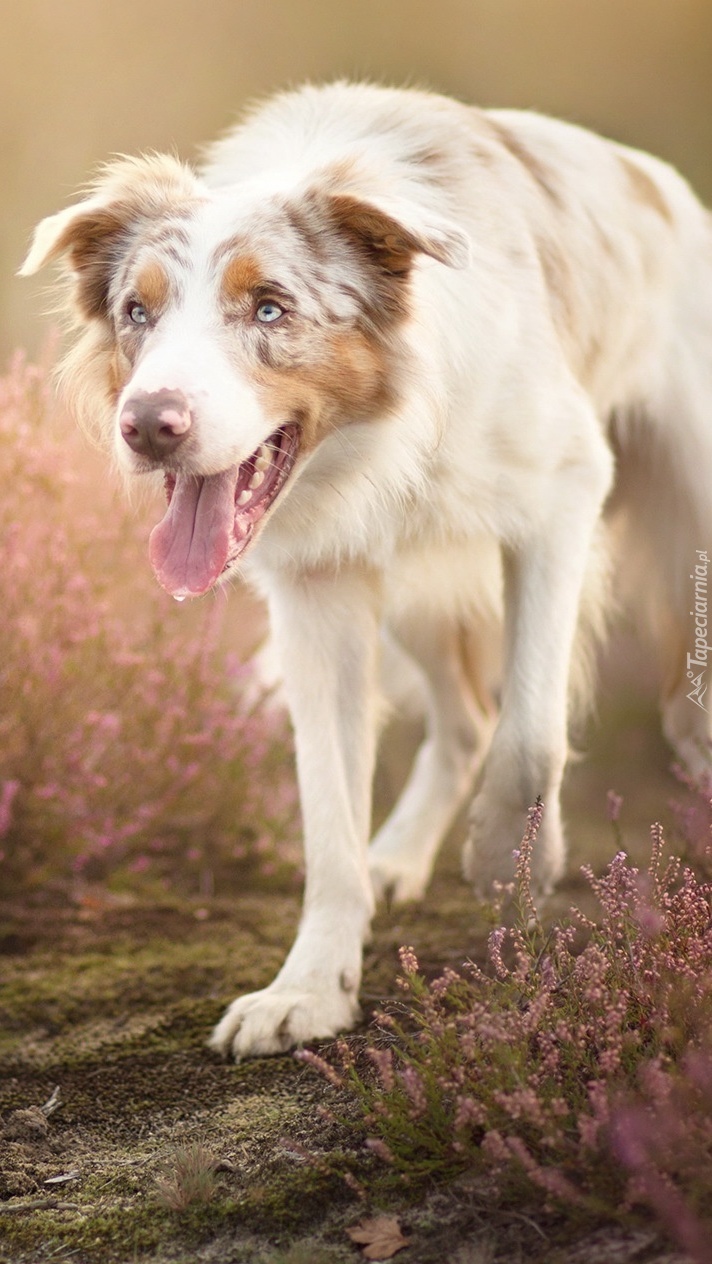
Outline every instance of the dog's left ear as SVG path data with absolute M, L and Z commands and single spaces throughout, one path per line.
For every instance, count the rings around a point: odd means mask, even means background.
M 394 276 L 407 276 L 417 254 L 426 255 L 452 268 L 463 269 L 469 265 L 471 254 L 471 238 L 458 226 L 405 201 L 390 200 L 373 203 L 349 194 L 331 194 L 328 199 L 328 215 L 335 229 L 349 239 L 385 273 Z

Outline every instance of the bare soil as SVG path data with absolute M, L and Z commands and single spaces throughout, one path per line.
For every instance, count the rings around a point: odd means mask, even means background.
M 417 1202 L 382 1185 L 359 1129 L 327 1121 L 318 1112 L 326 1094 L 323 1080 L 289 1055 L 228 1065 L 207 1051 L 204 1040 L 227 1000 L 269 982 L 290 944 L 299 913 L 299 887 L 223 892 L 211 899 L 111 895 L 102 889 L 78 891 L 59 886 L 0 906 L 0 1261 L 16 1264 L 71 1261 L 75 1264 L 198 1264 L 331 1264 L 364 1258 L 345 1231 L 366 1216 L 396 1214 L 410 1243 L 396 1258 L 407 1264 L 680 1264 L 683 1258 L 660 1239 L 653 1224 L 573 1224 L 528 1205 L 514 1212 L 486 1206 L 468 1180 L 419 1192 Z M 566 798 L 571 837 L 570 877 L 553 900 L 553 914 L 589 899 L 577 869 L 587 859 L 600 869 L 616 849 L 604 802 L 609 787 L 624 795 L 623 832 L 629 851 L 644 861 L 649 823 L 670 818 L 667 801 L 678 793 L 650 702 L 641 691 L 627 692 L 612 674 L 585 761 L 572 769 Z M 458 872 L 458 838 L 453 837 L 439 865 L 426 907 L 380 912 L 366 960 L 362 996 L 366 1016 L 394 993 L 398 946 L 412 944 L 426 972 L 484 957 L 486 929 Z M 207 1195 L 177 1207 L 165 1193 L 195 1142 L 209 1152 Z M 378 799 L 386 800 L 403 774 L 408 741 L 387 743 Z M 305 1159 L 305 1153 L 342 1158 L 370 1191 L 365 1202 L 332 1169 Z M 58 1085 L 63 1105 L 47 1117 L 38 1110 Z

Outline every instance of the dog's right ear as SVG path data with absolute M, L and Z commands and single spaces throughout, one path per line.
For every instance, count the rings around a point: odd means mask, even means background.
M 81 315 L 86 319 L 99 317 L 105 314 L 111 270 L 112 248 L 120 242 L 126 233 L 126 221 L 119 213 L 106 206 L 97 198 L 90 198 L 84 202 L 45 219 L 37 226 L 30 250 L 19 272 L 22 277 L 32 275 L 45 265 L 61 257 L 66 257 L 67 270 L 73 281 L 73 296 Z
M 169 156 L 152 155 L 140 158 L 121 158 L 104 168 L 90 195 L 83 201 L 41 221 L 37 228 L 28 254 L 18 274 L 22 276 L 33 275 L 48 263 L 63 257 L 73 286 L 73 295 L 80 314 L 86 320 L 106 315 L 109 286 L 114 270 L 136 229 L 170 210 L 175 211 L 196 200 L 200 193 L 200 184 L 190 169 Z

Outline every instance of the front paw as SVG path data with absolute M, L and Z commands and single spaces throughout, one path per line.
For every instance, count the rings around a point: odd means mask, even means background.
M 215 1029 L 208 1043 L 210 1047 L 226 1057 L 233 1056 L 236 1062 L 251 1056 L 283 1053 L 297 1045 L 315 1040 L 331 1038 L 355 1025 L 360 1017 L 355 985 L 345 976 L 336 987 L 331 984 L 318 991 L 275 983 L 263 990 L 240 997 L 231 1004 Z
M 519 848 L 527 828 L 527 811 L 480 794 L 473 801 L 470 813 L 468 835 L 462 854 L 462 867 L 465 878 L 474 885 L 477 892 L 484 897 L 490 894 L 494 883 L 511 883 L 515 872 L 515 851 Z M 565 841 L 558 806 L 546 810 L 532 847 L 532 887 L 535 894 L 544 895 L 551 891 L 563 874 L 565 866 Z
M 389 854 L 386 849 L 378 849 L 376 845 L 371 845 L 369 860 L 369 869 L 374 895 L 377 901 L 383 900 L 394 905 L 422 900 L 424 896 L 431 874 L 431 863 L 415 865 L 412 854 L 404 856 L 396 853 Z

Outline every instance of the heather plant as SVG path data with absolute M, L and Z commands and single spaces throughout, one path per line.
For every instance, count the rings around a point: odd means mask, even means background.
M 401 1003 L 378 1015 L 366 1044 L 340 1041 L 330 1061 L 308 1052 L 301 1055 L 335 1084 L 356 1096 L 369 1135 L 366 1144 L 401 1182 L 473 1172 L 502 1198 L 537 1196 L 547 1205 L 616 1216 L 643 1202 L 662 1215 L 671 1231 L 681 1224 L 680 1241 L 694 1256 L 695 1244 L 712 1233 L 709 1211 L 712 1182 L 712 964 L 711 888 L 675 857 L 666 858 L 661 826 L 653 826 L 650 864 L 641 872 L 619 851 L 601 878 L 584 869 L 601 911 L 596 922 L 573 907 L 567 919 L 545 928 L 531 894 L 531 856 L 544 807 L 537 803 L 516 858 L 516 882 L 499 895 L 514 900 L 514 924 L 495 926 L 490 935 L 487 971 L 472 963 L 427 982 L 410 947 L 401 949 Z
M 681 787 L 681 796 L 671 801 L 670 806 L 672 810 L 676 832 L 684 855 L 695 869 L 707 878 L 712 878 L 712 779 L 708 775 L 699 780 L 692 777 L 676 763 L 672 769 Z
M 93 461 L 83 439 L 58 417 L 43 373 L 17 359 L 0 386 L 0 468 L 4 490 L 0 512 L 3 552 L 0 592 L 3 631 L 0 658 L 0 883 L 4 887 L 68 875 L 135 880 L 140 873 L 167 883 L 187 881 L 191 889 L 207 895 L 224 868 L 270 872 L 294 856 L 295 795 L 282 720 L 246 702 L 246 670 L 229 650 L 225 624 L 230 602 L 223 595 L 194 609 L 176 606 L 156 585 L 146 558 L 147 519 L 129 507 L 107 477 L 105 459 Z

